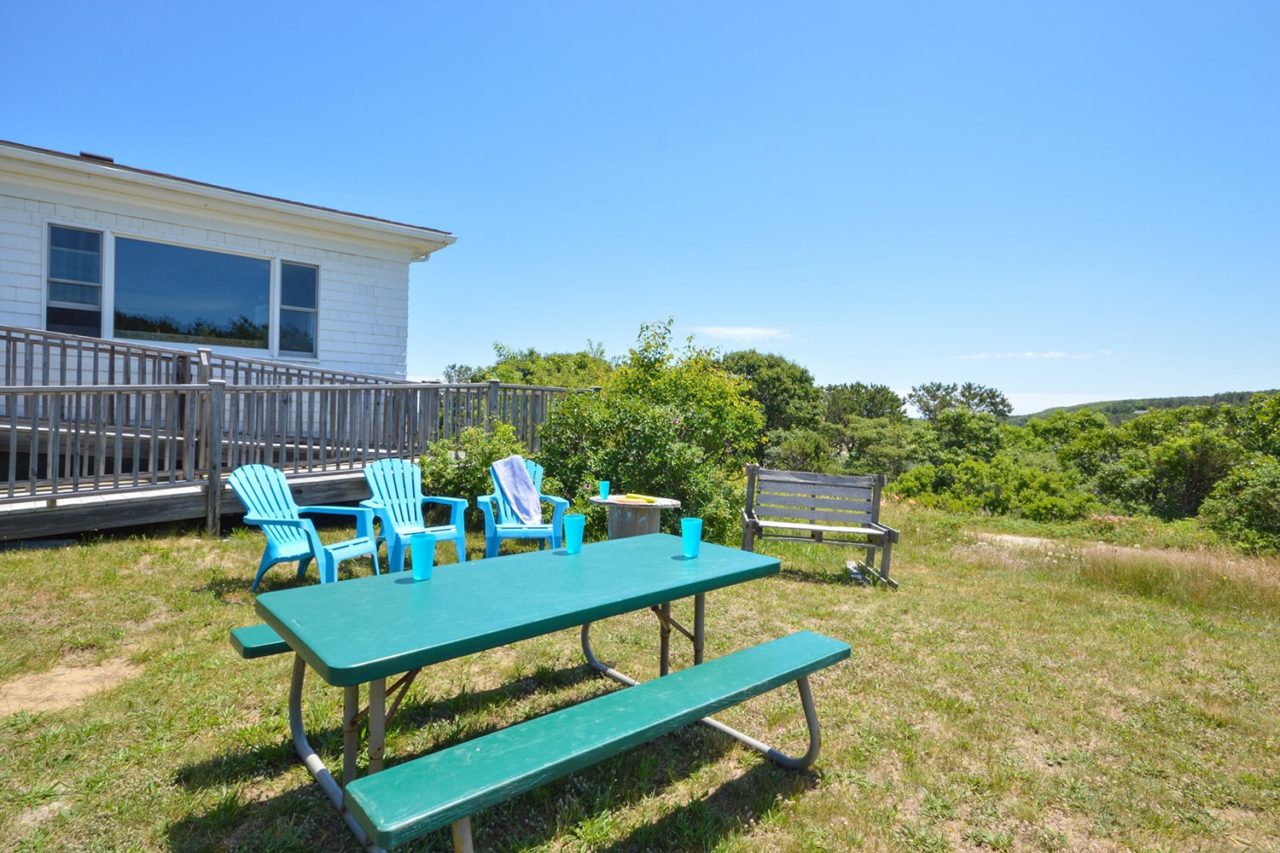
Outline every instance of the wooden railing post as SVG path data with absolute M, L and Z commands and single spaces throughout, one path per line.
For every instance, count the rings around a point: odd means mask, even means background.
M 226 384 L 224 380 L 214 380 L 208 383 L 209 404 L 207 409 L 208 419 L 205 428 L 209 457 L 207 485 L 207 513 L 206 524 L 208 535 L 219 536 L 222 510 L 222 431 Z
M 487 404 L 485 422 L 485 428 L 487 433 L 492 433 L 494 423 L 498 418 L 500 382 L 497 380 L 490 380 L 488 384 Z
M 197 349 L 197 368 L 195 382 L 202 385 L 209 384 L 211 377 L 211 372 L 210 357 L 212 352 L 210 348 L 204 347 Z

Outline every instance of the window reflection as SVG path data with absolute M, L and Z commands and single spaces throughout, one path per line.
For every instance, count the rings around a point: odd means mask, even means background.
M 115 330 L 118 335 L 147 340 L 162 340 L 266 349 L 268 345 L 270 269 L 268 260 L 117 237 L 115 255 Z

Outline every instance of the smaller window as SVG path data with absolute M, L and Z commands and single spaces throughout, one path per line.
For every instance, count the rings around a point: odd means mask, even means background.
M 316 355 L 318 284 L 318 267 L 289 262 L 281 262 L 281 288 L 279 338 L 279 352 L 312 355 Z
M 102 271 L 101 252 L 102 236 L 99 232 L 51 225 L 49 233 L 49 256 L 47 288 L 46 329 L 51 331 L 90 336 L 101 336 L 101 311 Z

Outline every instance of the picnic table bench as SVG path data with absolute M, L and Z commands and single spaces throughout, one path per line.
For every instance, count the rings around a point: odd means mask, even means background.
M 880 523 L 880 506 L 885 475 L 834 475 L 809 472 L 767 469 L 757 465 L 747 465 L 746 505 L 743 512 L 743 550 L 753 552 L 756 538 L 830 543 L 866 548 L 868 576 L 897 588 L 897 582 L 890 577 L 891 546 L 899 540 L 899 531 Z M 877 548 L 881 553 L 878 569 L 876 565 Z M 851 571 L 857 571 L 857 566 L 850 564 Z
M 705 592 L 778 572 L 777 560 L 708 544 L 694 561 L 681 558 L 679 538 L 660 534 L 589 545 L 578 556 L 559 551 L 519 554 L 456 566 L 437 567 L 431 581 L 414 582 L 402 573 L 268 593 L 257 600 L 266 624 L 233 629 L 230 641 L 243 658 L 258 658 L 293 650 L 296 654 L 290 696 L 290 723 L 297 751 L 363 845 L 379 847 L 397 846 L 449 823 L 456 851 L 471 851 L 471 814 L 700 720 L 746 744 L 784 767 L 805 768 L 815 761 L 820 747 L 819 725 L 807 676 L 850 656 L 847 643 L 803 631 L 703 663 Z M 596 669 L 627 688 L 383 769 L 384 728 L 421 666 L 579 624 L 584 657 Z M 790 682 L 796 682 L 809 733 L 808 750 L 795 758 L 707 716 Z M 590 646 L 589 621 L 648 607 L 660 622 L 660 677 L 641 683 L 603 664 Z M 339 788 L 308 742 L 301 721 L 302 680 L 309 663 L 329 683 L 345 687 L 343 788 Z M 673 628 L 694 642 L 694 666 L 669 674 L 668 636 Z M 670 619 L 670 600 L 691 595 L 696 599 L 692 632 Z M 358 721 L 368 720 L 369 775 L 357 779 Z M 369 684 L 369 707 L 358 709 L 359 684 Z M 503 589 L 502 597 L 476 598 L 493 589 Z M 385 676 L 406 673 L 388 689 Z

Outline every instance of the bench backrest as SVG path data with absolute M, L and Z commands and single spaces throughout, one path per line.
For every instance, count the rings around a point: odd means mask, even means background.
M 774 470 L 749 464 L 746 468 L 747 480 L 746 513 L 756 518 L 791 519 L 817 523 L 856 525 L 879 521 L 881 493 L 885 482 L 885 475 L 835 475 L 796 471 Z

